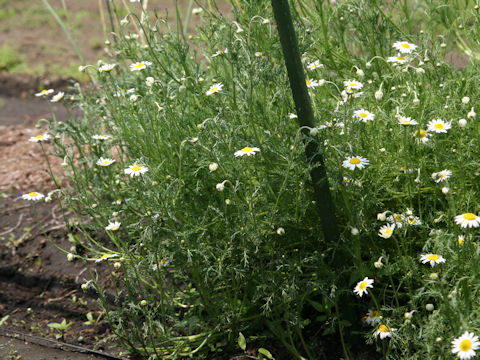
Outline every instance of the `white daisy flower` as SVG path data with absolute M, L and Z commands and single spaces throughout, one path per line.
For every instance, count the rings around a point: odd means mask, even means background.
M 397 330 L 395 328 L 391 328 L 383 324 L 380 324 L 375 333 L 375 336 L 379 336 L 382 340 L 386 338 L 387 337 L 391 337 L 392 333 L 393 332 Z
M 374 325 L 380 322 L 381 318 L 380 314 L 378 310 L 369 310 L 366 315 L 366 317 L 365 322 L 369 325 Z
M 417 47 L 417 45 L 403 41 L 398 41 L 394 43 L 393 46 L 396 50 L 403 54 L 408 54 L 414 51 Z
M 452 174 L 453 173 L 449 170 L 445 169 L 437 173 L 433 173 L 432 176 L 433 180 L 437 183 L 444 181 L 446 181 Z
M 388 57 L 387 60 L 387 62 L 390 62 L 396 64 L 404 64 L 408 62 L 409 61 L 408 58 L 402 57 L 404 56 L 399 55 L 399 56 Z
M 41 142 L 49 140 L 52 137 L 49 134 L 45 133 L 44 134 L 38 135 L 34 137 L 30 137 L 28 141 L 31 142 Z
M 446 133 L 451 127 L 451 123 L 446 122 L 441 119 L 433 119 L 427 124 L 428 126 L 427 130 L 432 132 L 439 133 Z
M 375 116 L 374 114 L 364 109 L 362 109 L 354 111 L 353 117 L 363 122 L 372 121 L 374 120 Z
M 149 170 L 147 167 L 135 164 L 134 164 L 125 169 L 124 168 L 124 173 L 128 175 L 130 175 L 130 177 L 138 176 L 145 173 Z
M 209 96 L 222 90 L 222 89 L 224 85 L 221 83 L 216 83 L 212 85 L 206 93 L 207 96 Z
M 36 192 L 30 192 L 30 193 L 22 195 L 22 199 L 27 200 L 38 201 L 44 198 L 45 197 L 42 193 Z
M 432 136 L 424 130 L 422 129 L 418 129 L 420 130 L 416 130 L 413 135 L 416 139 L 415 139 L 417 143 L 421 143 L 419 142 L 425 143 L 429 141 L 429 137 Z
M 50 101 L 56 103 L 62 100 L 64 96 L 65 93 L 63 92 L 59 92 L 55 95 L 54 95 Z
M 344 85 L 347 90 L 358 90 L 364 87 L 362 83 L 355 80 L 347 80 L 349 81 L 344 81 Z
M 367 288 L 373 288 L 373 286 L 374 280 L 367 277 L 366 276 L 363 280 L 358 282 L 354 289 L 355 294 L 356 294 L 361 297 L 363 296 L 363 294 L 367 293 Z
M 420 261 L 424 264 L 430 263 L 431 267 L 435 266 L 437 264 L 443 263 L 447 261 L 440 255 L 436 254 L 423 254 L 425 255 L 421 255 Z
M 387 217 L 387 222 L 395 224 L 398 228 L 402 228 L 403 224 L 405 220 L 405 216 L 403 214 L 399 214 L 395 213 Z
M 255 57 L 260 57 L 264 54 L 261 52 L 256 52 L 254 53 Z
M 107 254 L 104 254 L 99 258 L 95 260 L 95 263 L 99 263 L 105 260 L 112 258 L 118 257 L 118 254 L 111 254 L 105 253 Z
M 212 56 L 212 57 L 216 57 L 221 55 L 229 53 L 228 52 L 228 48 L 224 48 L 226 49 L 221 49 L 216 51 Z
M 54 91 L 54 89 L 45 89 L 41 91 L 40 92 L 35 94 L 36 97 L 42 97 L 47 96 L 53 93 Z
M 192 9 L 192 13 L 193 15 L 197 15 L 201 13 L 203 10 L 202 8 L 198 7 Z
M 104 141 L 109 139 L 112 137 L 109 135 L 102 135 L 94 134 L 96 135 L 92 135 L 92 139 L 95 140 L 100 141 Z
M 152 65 L 153 64 L 149 61 L 139 61 L 141 62 L 137 62 L 130 65 L 130 70 L 133 71 L 139 71 L 147 68 L 147 67 Z
M 139 35 L 135 33 L 132 33 L 128 35 L 125 35 L 125 39 L 128 40 L 134 40 L 139 38 Z
M 405 222 L 409 225 L 413 226 L 417 226 L 423 224 L 418 216 L 414 217 L 415 216 L 410 216 L 408 217 L 407 217 Z
M 480 343 L 478 337 L 474 333 L 470 333 L 466 330 L 461 336 L 455 339 L 451 342 L 452 346 L 452 353 L 458 355 L 459 359 L 466 360 L 470 359 L 476 355 L 475 350 L 479 349 Z
M 463 228 L 479 227 L 480 225 L 480 217 L 470 212 L 455 216 L 455 222 Z
M 369 165 L 369 161 L 365 158 L 358 156 L 354 156 L 350 157 L 347 157 L 343 162 L 343 167 L 351 170 L 355 170 L 357 168 L 362 170 L 365 166 Z
M 235 152 L 234 155 L 235 157 L 248 156 L 255 155 L 255 153 L 260 151 L 260 149 L 256 147 L 244 147 L 244 148 Z
M 307 68 L 310 70 L 314 70 L 319 68 L 323 68 L 324 66 L 325 65 L 321 64 L 319 60 L 316 60 L 312 62 L 307 65 Z
M 109 222 L 109 223 L 105 228 L 105 230 L 110 231 L 116 231 L 120 228 L 121 224 L 121 223 L 116 221 L 114 222 Z
M 306 86 L 309 88 L 314 88 L 319 86 L 319 84 L 317 80 L 314 80 L 306 79 Z
M 135 92 L 135 88 L 131 88 L 129 89 L 121 89 L 112 96 L 117 97 L 118 97 L 127 95 L 132 93 Z
M 98 71 L 101 72 L 109 72 L 113 70 L 116 66 L 116 64 L 104 64 L 98 68 Z
M 459 246 L 462 246 L 465 240 L 465 236 L 463 235 L 459 235 L 457 238 L 457 242 Z
M 96 164 L 99 166 L 105 167 L 109 166 L 115 162 L 115 160 L 110 158 L 104 158 L 102 157 L 98 160 L 97 160 Z
M 417 125 L 418 123 L 418 122 L 410 117 L 408 117 L 400 116 L 398 120 L 399 124 L 401 125 L 408 126 L 413 125 Z
M 383 237 L 381 238 L 387 239 L 391 237 L 396 226 L 395 224 L 389 224 L 382 226 L 379 230 L 378 236 Z
M 297 115 L 293 113 L 290 113 L 286 116 L 290 119 L 295 119 L 299 117 Z
M 170 260 L 166 258 L 162 258 L 159 263 L 160 266 L 162 267 L 166 267 L 170 265 Z M 156 271 L 158 269 L 158 265 L 157 264 L 153 264 L 155 265 L 152 265 L 152 270 Z

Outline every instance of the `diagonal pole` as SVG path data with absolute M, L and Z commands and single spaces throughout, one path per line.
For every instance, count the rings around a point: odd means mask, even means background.
M 314 192 L 314 196 L 321 220 L 324 232 L 325 238 L 328 243 L 337 243 L 339 236 L 339 232 L 336 219 L 334 206 L 329 187 L 327 175 L 322 154 L 323 150 L 317 142 L 309 137 L 309 132 L 308 128 L 314 128 L 314 116 L 306 83 L 296 37 L 291 16 L 288 0 L 271 0 L 289 79 L 299 123 L 305 136 L 307 161 L 311 164 L 315 164 L 310 173 L 313 184 Z

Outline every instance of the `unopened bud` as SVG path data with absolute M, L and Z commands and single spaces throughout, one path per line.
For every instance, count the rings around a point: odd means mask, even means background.
M 212 172 L 216 171 L 218 168 L 218 164 L 214 162 L 210 164 L 209 165 L 209 171 Z
M 475 118 L 476 116 L 476 114 L 473 107 L 472 106 L 471 110 L 467 115 L 468 118 Z

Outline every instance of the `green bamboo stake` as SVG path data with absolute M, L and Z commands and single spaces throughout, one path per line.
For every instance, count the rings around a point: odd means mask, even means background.
M 316 140 L 311 139 L 308 128 L 315 128 L 314 121 L 314 116 L 308 92 L 306 85 L 304 73 L 290 11 L 288 0 L 271 0 L 284 57 L 297 114 L 299 124 L 305 136 L 307 161 L 312 164 L 317 164 L 311 169 L 310 173 L 313 184 L 315 201 L 318 209 L 322 224 L 326 241 L 329 243 L 337 244 L 339 237 L 339 233 L 332 196 L 331 195 L 324 160 L 322 155 L 323 150 Z

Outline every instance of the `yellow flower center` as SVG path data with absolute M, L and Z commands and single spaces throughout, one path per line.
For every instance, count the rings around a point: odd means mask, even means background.
M 211 93 L 217 92 L 219 88 L 217 87 L 219 86 L 212 86 L 210 90 Z
M 41 94 L 45 94 L 48 93 L 48 90 L 45 89 L 41 91 Z
M 167 260 L 166 259 L 162 259 L 160 262 L 161 265 L 165 265 L 167 262 Z
M 474 220 L 476 219 L 476 215 L 472 213 L 465 213 L 463 216 L 464 219 L 469 220 Z
M 359 288 L 362 292 L 363 291 L 365 290 L 367 286 L 367 283 L 368 282 L 364 281 L 360 283 Z
M 378 331 L 383 332 L 388 332 L 390 331 L 389 327 L 383 324 L 382 324 L 378 327 Z
M 398 62 L 399 61 L 401 61 L 405 60 L 405 58 L 400 56 L 401 57 L 397 57 Z
M 112 255 L 108 254 L 105 254 L 101 256 L 101 259 L 106 259 L 110 257 Z
M 30 197 L 36 197 L 39 195 L 35 192 L 32 192 L 28 194 Z
M 379 316 L 379 311 L 375 310 L 373 311 L 371 311 L 370 316 L 372 318 L 380 317 Z
M 137 64 L 136 67 L 139 68 L 145 67 L 145 64 L 141 62 Z
M 307 79 L 306 82 L 306 84 L 307 86 L 311 84 L 311 81 Z
M 418 135 L 419 138 L 423 138 L 427 135 L 426 134 L 425 130 L 421 129 L 417 131 L 415 131 L 415 135 Z
M 405 43 L 401 44 L 402 47 L 408 49 L 410 49 L 411 48 L 409 44 L 408 43 Z
M 349 160 L 349 163 L 353 165 L 356 165 L 361 163 L 361 160 L 358 158 L 353 158 Z
M 389 228 L 385 229 L 384 233 L 387 234 L 389 234 L 393 232 L 393 229 L 392 228 Z
M 366 118 L 368 115 L 367 113 L 363 112 L 359 114 L 362 118 Z
M 471 340 L 467 339 L 462 340 L 459 345 L 461 351 L 465 352 L 469 351 L 472 347 L 472 343 Z
M 43 135 L 39 135 L 34 138 L 38 140 L 45 138 L 43 136 Z
M 427 259 L 431 261 L 435 261 L 439 259 L 440 258 L 439 255 L 435 254 L 429 254 L 431 255 L 427 256 Z
M 443 129 L 444 127 L 445 126 L 441 123 L 438 123 L 433 126 L 437 129 Z
M 393 217 L 395 221 L 400 221 L 398 222 L 402 221 L 402 219 L 400 215 L 396 214 L 393 216 Z
M 350 82 L 349 87 L 357 87 L 357 84 L 355 83 L 351 83 Z
M 143 168 L 141 166 L 135 165 L 133 166 L 132 166 L 131 170 L 137 172 L 135 171 L 139 171 Z
M 251 147 L 246 147 L 242 149 L 241 152 L 244 153 L 249 152 L 253 150 Z

